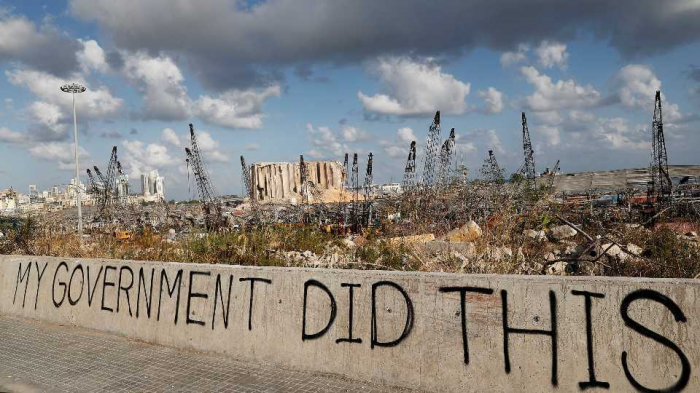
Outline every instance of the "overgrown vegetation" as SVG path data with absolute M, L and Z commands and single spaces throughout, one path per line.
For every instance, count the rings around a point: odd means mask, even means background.
M 696 278 L 700 273 L 700 243 L 670 225 L 659 225 L 649 228 L 621 223 L 608 226 L 604 235 L 592 227 L 582 227 L 582 231 L 605 236 L 620 245 L 632 244 L 642 249 L 642 253 L 621 258 L 605 255 L 594 262 L 577 262 L 573 259 L 585 246 L 587 239 L 581 233 L 564 241 L 534 239 L 524 235 L 524 230 L 542 231 L 549 236 L 552 229 L 561 224 L 556 217 L 557 211 L 545 209 L 516 217 L 501 211 L 479 220 L 482 235 L 468 242 L 415 241 L 409 236 L 389 236 L 371 230 L 360 236 L 344 237 L 323 231 L 313 226 L 266 226 L 247 231 L 223 233 L 191 233 L 172 237 L 146 230 L 135 233 L 127 240 L 118 240 L 111 234 L 93 234 L 85 237 L 85 245 L 81 248 L 77 237 L 69 234 L 59 234 L 47 224 L 40 224 L 33 218 L 0 222 L 5 237 L 0 241 L 0 253 L 71 257 L 229 264 L 263 266 L 304 266 L 321 267 L 510 274 L 547 274 L 553 257 L 558 260 L 566 256 L 565 249 L 575 251 L 567 263 L 567 274 L 622 276 Z M 698 222 L 684 222 L 683 228 L 699 228 Z M 387 232 L 396 232 L 396 228 L 384 224 Z M 606 250 L 598 249 L 590 252 L 602 253 Z M 507 205 L 501 205 L 507 211 Z
M 213 233 L 192 233 L 172 239 L 148 230 L 135 233 L 127 240 L 118 240 L 111 234 L 95 234 L 85 237 L 85 245 L 81 248 L 77 236 L 70 234 L 58 234 L 46 226 L 37 226 L 34 221 L 23 220 L 21 224 L 8 229 L 0 250 L 2 254 L 37 255 L 88 258 L 110 258 L 114 259 L 233 264 L 263 266 L 297 266 L 285 257 L 286 252 L 309 253 L 316 256 L 332 250 L 349 262 L 335 266 L 341 268 L 345 267 L 362 268 L 363 264 L 356 261 L 367 261 L 368 265 L 377 268 L 402 269 L 415 268 L 404 263 L 402 246 L 394 247 L 382 239 L 364 239 L 362 246 L 348 247 L 338 236 L 318 230 L 312 226 L 296 227 L 267 227 L 245 232 Z
M 438 190 L 414 190 L 394 199 L 376 201 L 377 218 L 372 227 L 351 235 L 338 234 L 339 225 L 317 224 L 260 224 L 217 232 L 197 232 L 195 227 L 162 228 L 157 232 L 146 227 L 125 237 L 103 229 L 85 236 L 83 248 L 74 234 L 64 234 L 52 221 L 32 219 L 0 219 L 0 229 L 5 235 L 0 241 L 0 253 L 13 254 L 230 264 L 262 266 L 286 266 L 452 272 L 463 273 L 587 275 L 697 278 L 700 274 L 700 214 L 660 216 L 650 220 L 621 206 L 600 207 L 573 205 L 554 200 L 544 188 L 530 189 L 524 181 L 513 183 L 474 181 L 467 184 L 453 184 Z

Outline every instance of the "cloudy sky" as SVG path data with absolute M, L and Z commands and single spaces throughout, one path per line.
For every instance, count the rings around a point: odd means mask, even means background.
M 240 154 L 248 161 L 296 161 L 301 153 L 308 159 L 341 159 L 345 152 L 360 152 L 362 168 L 370 151 L 375 155 L 375 181 L 400 180 L 411 139 L 423 146 L 434 111 L 442 110 L 444 138 L 452 127 L 456 128 L 458 157 L 475 175 L 491 149 L 510 174 L 522 161 L 520 111 L 527 112 L 539 171 L 560 159 L 564 172 L 646 166 L 649 162 L 654 90 L 663 92 L 666 137 L 670 164 L 700 164 L 700 0 L 538 1 L 528 5 L 519 0 L 432 0 L 267 0 L 56 0 L 52 1 L 0 1 L 0 188 L 12 187 L 26 193 L 29 183 L 44 188 L 68 183 L 72 175 L 71 97 L 58 89 L 67 80 L 87 85 L 87 92 L 77 96 L 82 167 L 105 166 L 112 146 L 117 146 L 122 165 L 132 177 L 132 188 L 139 190 L 138 175 L 156 168 L 166 177 L 166 198 L 192 198 L 196 191 L 189 188 L 183 148 L 187 145 L 188 123 L 193 123 L 217 190 L 223 194 L 241 194 Z

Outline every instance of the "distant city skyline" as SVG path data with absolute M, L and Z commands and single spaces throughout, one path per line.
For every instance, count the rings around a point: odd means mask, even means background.
M 82 183 L 86 183 L 85 169 L 106 166 L 112 146 L 117 146 L 132 191 L 140 188 L 141 176 L 156 170 L 167 179 L 167 199 L 197 199 L 196 188 L 188 180 L 184 149 L 188 144 L 188 123 L 193 123 L 215 187 L 222 194 L 241 194 L 240 154 L 249 162 L 297 162 L 301 153 L 307 160 L 328 159 L 342 161 L 344 153 L 359 153 L 363 173 L 368 152 L 373 152 L 375 184 L 401 180 L 410 142 L 417 140 L 417 162 L 421 162 L 429 125 L 436 109 L 443 115 L 442 139 L 455 127 L 457 159 L 466 165 L 473 178 L 492 149 L 508 175 L 522 164 L 520 111 L 527 113 L 539 173 L 561 160 L 562 172 L 649 166 L 651 126 L 655 90 L 662 89 L 669 164 L 698 164 L 700 131 L 700 4 L 682 1 L 657 2 L 624 0 L 592 5 L 549 0 L 525 6 L 520 2 L 485 3 L 470 1 L 429 4 L 411 1 L 353 2 L 329 1 L 323 6 L 303 0 L 290 7 L 288 1 L 142 1 L 70 0 L 44 3 L 8 1 L 0 9 L 0 56 L 2 99 L 0 134 L 0 189 L 25 190 L 30 183 L 43 189 L 70 184 L 73 163 L 71 97 L 58 89 L 63 83 L 76 81 L 89 89 L 77 97 Z
M 76 207 L 75 179 L 71 179 L 70 183 L 60 187 L 55 185 L 43 190 L 34 184 L 29 184 L 26 192 L 20 189 L 12 188 L 0 189 L 0 214 L 29 213 L 43 211 L 52 211 Z M 165 200 L 165 178 L 159 174 L 157 169 L 141 176 L 141 191 L 135 192 L 128 186 L 129 178 L 127 174 L 116 176 L 116 190 L 114 190 L 115 203 L 123 205 L 144 202 L 157 202 Z M 83 205 L 94 206 L 99 198 L 93 190 L 104 193 L 105 187 L 101 180 L 96 179 L 94 184 L 80 182 L 78 187 L 81 191 Z

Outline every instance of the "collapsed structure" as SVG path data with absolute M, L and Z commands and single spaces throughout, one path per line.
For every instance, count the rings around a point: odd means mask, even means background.
M 250 174 L 253 197 L 260 202 L 271 201 L 288 202 L 294 199 L 301 202 L 304 198 L 305 186 L 302 181 L 302 163 L 284 162 L 271 163 L 263 162 L 250 165 Z M 311 182 L 324 200 L 336 200 L 341 194 L 346 177 L 346 172 L 339 161 L 307 161 L 303 163 L 305 170 L 305 182 Z
M 189 124 L 190 144 L 185 148 L 189 188 L 191 172 L 195 181 L 202 211 L 201 219 L 189 217 L 187 222 L 202 223 L 210 230 L 219 230 L 228 227 L 253 226 L 269 223 L 319 223 L 329 230 L 333 228 L 358 232 L 364 227 L 379 226 L 383 217 L 403 218 L 405 223 L 415 226 L 422 225 L 428 217 L 438 217 L 445 222 L 468 216 L 469 205 L 482 212 L 487 210 L 482 188 L 502 194 L 511 193 L 518 194 L 518 203 L 535 200 L 542 194 L 547 194 L 559 201 L 594 206 L 624 206 L 627 210 L 636 205 L 644 214 L 659 213 L 680 202 L 684 206 L 673 211 L 700 212 L 700 167 L 669 166 L 663 131 L 660 92 L 656 92 L 652 132 L 652 161 L 649 168 L 561 175 L 558 159 L 553 169 L 540 174 L 536 167 L 532 142 L 525 113 L 521 113 L 522 159 L 519 169 L 508 179 L 491 149 L 480 171 L 481 179 L 475 182 L 467 181 L 467 169 L 455 160 L 456 140 L 455 128 L 451 128 L 448 137 L 442 141 L 440 111 L 436 112 L 429 127 L 427 138 L 419 160 L 416 140 L 410 142 L 402 183 L 391 183 L 391 193 L 373 183 L 373 153 L 368 154 L 364 182 L 360 180 L 358 153 L 345 153 L 343 163 L 336 161 L 305 161 L 302 154 L 297 162 L 265 162 L 249 165 L 241 155 L 242 181 L 249 204 L 235 196 L 229 199 L 220 196 L 210 178 L 193 126 Z M 114 147 L 104 174 L 96 167 L 87 171 L 89 182 L 88 194 L 96 202 L 95 216 L 101 221 L 119 221 L 127 210 L 137 210 L 129 196 L 128 176 L 123 172 Z M 163 203 L 163 178 L 154 171 L 141 177 L 143 196 L 142 201 Z M 165 203 L 162 216 L 169 216 Z
M 217 229 L 222 225 L 221 212 L 221 202 L 214 188 L 201 155 L 193 125 L 189 123 L 190 137 L 190 147 L 185 149 L 188 174 L 190 166 L 194 175 L 200 200 L 202 205 L 207 229 Z
M 536 175 L 536 169 L 534 159 L 534 150 L 533 152 L 526 116 L 523 111 L 521 115 L 522 123 L 522 135 L 523 141 L 524 161 L 522 166 L 518 172 L 527 179 L 529 185 L 534 187 Z
M 654 112 L 652 126 L 652 151 L 651 174 L 651 186 L 649 190 L 649 195 L 654 197 L 657 202 L 666 202 L 672 190 L 672 184 L 668 169 L 668 159 L 663 129 L 661 99 L 661 92 L 656 90 Z
M 421 181 L 422 185 L 429 188 L 436 184 L 435 179 L 436 173 L 440 169 L 435 167 L 439 165 L 440 143 L 440 133 L 441 129 L 440 122 L 440 113 L 438 110 L 435 115 L 432 123 L 430 126 L 426 143 L 426 151 L 423 162 L 423 173 Z

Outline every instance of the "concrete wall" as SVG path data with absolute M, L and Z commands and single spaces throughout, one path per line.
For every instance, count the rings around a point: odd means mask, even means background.
M 103 260 L 78 260 L 61 258 L 0 256 L 0 313 L 104 330 L 154 343 L 198 350 L 220 352 L 242 360 L 270 362 L 289 368 L 341 374 L 364 380 L 434 391 L 484 392 L 489 391 L 576 391 L 594 385 L 589 391 L 631 391 L 647 389 L 700 392 L 698 369 L 700 362 L 700 285 L 692 280 L 584 278 L 471 275 L 281 268 L 264 268 Z
M 644 168 L 638 168 L 622 169 L 610 171 L 593 171 L 587 172 L 571 173 L 555 176 L 553 185 L 557 193 L 561 192 L 576 193 L 585 193 L 592 189 L 597 190 L 623 190 L 629 188 L 635 188 L 645 190 L 651 180 L 651 175 L 649 166 Z M 700 178 L 700 165 L 669 165 L 669 175 L 673 178 L 681 179 L 686 176 Z M 546 184 L 549 180 L 547 176 L 542 176 L 537 179 L 537 184 Z

